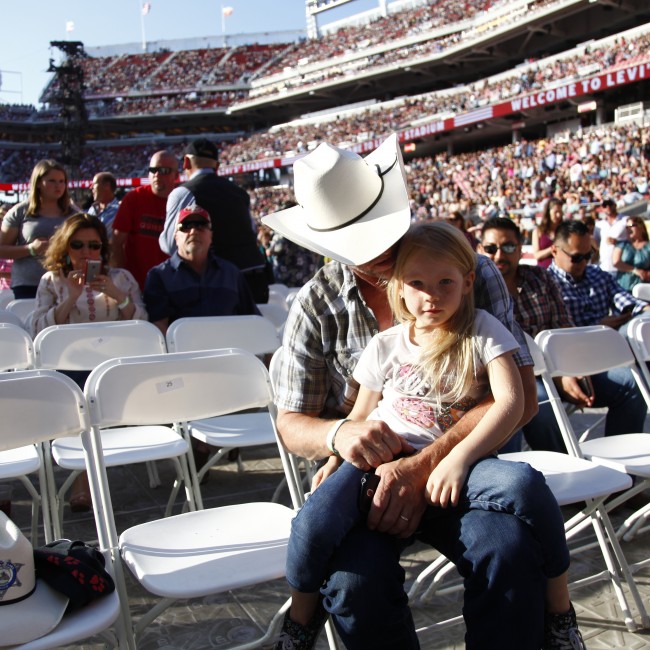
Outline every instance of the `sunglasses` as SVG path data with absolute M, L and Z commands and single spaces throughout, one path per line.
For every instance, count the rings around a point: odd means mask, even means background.
M 157 174 L 166 175 L 170 174 L 175 170 L 171 167 L 165 166 L 160 166 L 156 167 L 149 167 L 148 172 L 153 175 Z
M 518 245 L 510 243 L 507 243 L 500 246 L 498 246 L 495 244 L 486 244 L 482 245 L 483 250 L 490 255 L 495 255 L 499 249 L 504 253 L 509 254 L 513 253 L 518 249 Z
M 210 223 L 204 220 L 197 221 L 191 221 L 185 220 L 178 226 L 178 230 L 184 233 L 188 233 L 193 229 L 201 231 L 208 230 L 210 229 L 211 225 Z
M 74 240 L 69 242 L 69 247 L 73 250 L 80 250 L 86 247 L 90 250 L 97 251 L 102 249 L 102 243 L 94 241 L 85 242 L 78 240 Z
M 564 250 L 560 248 L 564 254 L 568 256 L 573 264 L 577 264 L 583 261 L 589 261 L 592 257 L 592 251 L 582 254 L 571 254 Z

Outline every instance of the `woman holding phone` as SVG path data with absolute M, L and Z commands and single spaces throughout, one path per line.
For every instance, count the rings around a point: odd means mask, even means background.
M 147 315 L 138 285 L 130 272 L 124 269 L 108 269 L 109 246 L 105 227 L 98 218 L 84 213 L 77 213 L 68 218 L 51 239 L 44 263 L 47 272 L 41 278 L 36 295 L 36 304 L 32 320 L 33 335 L 48 326 L 57 324 L 142 319 L 147 319 Z
M 148 319 L 138 285 L 131 273 L 124 269 L 109 269 L 107 264 L 109 253 L 109 247 L 106 229 L 99 218 L 83 213 L 77 213 L 68 218 L 51 239 L 44 262 L 47 271 L 41 278 L 36 295 L 36 305 L 32 318 L 32 332 L 34 336 L 41 330 L 51 325 L 136 319 Z M 69 504 L 73 512 L 84 512 L 91 508 L 92 504 L 87 476 L 84 471 L 74 482 L 70 492 Z M 88 372 L 71 371 L 65 372 L 83 388 Z

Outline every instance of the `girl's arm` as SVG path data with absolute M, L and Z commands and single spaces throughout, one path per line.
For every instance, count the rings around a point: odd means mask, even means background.
M 427 497 L 435 505 L 445 507 L 449 504 L 456 505 L 469 468 L 475 462 L 498 449 L 516 427 L 523 412 L 524 395 L 520 375 L 510 352 L 496 358 L 487 365 L 490 387 L 494 398 L 494 402 L 470 434 L 457 444 L 432 472 L 427 483 L 426 490 Z
M 377 407 L 381 398 L 381 392 L 372 391 L 364 386 L 360 386 L 354 406 L 347 419 L 358 421 L 365 421 L 373 410 Z

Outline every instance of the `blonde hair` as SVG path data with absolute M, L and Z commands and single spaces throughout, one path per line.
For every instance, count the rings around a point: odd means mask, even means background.
M 431 338 L 431 343 L 422 347 L 418 363 L 413 372 L 419 375 L 439 401 L 454 402 L 466 395 L 475 377 L 474 348 L 472 339 L 475 314 L 473 289 L 463 296 L 457 311 L 444 325 L 436 330 L 436 335 Z M 422 250 L 439 259 L 443 259 L 456 266 L 464 276 L 475 271 L 477 258 L 463 233 L 452 225 L 442 222 L 427 222 L 412 225 L 400 243 L 392 277 L 388 284 L 388 299 L 396 320 L 407 325 L 415 321 L 414 315 L 409 312 L 401 295 L 405 267 L 408 259 L 415 251 Z
M 57 203 L 63 215 L 67 214 L 70 208 L 71 202 L 70 196 L 68 192 L 68 176 L 64 166 L 60 163 L 53 159 L 43 159 L 38 162 L 33 169 L 30 179 L 29 188 L 27 213 L 31 216 L 37 216 L 41 207 L 41 200 L 39 182 L 54 169 L 63 173 L 65 181 L 65 190 L 62 196 L 58 199 Z

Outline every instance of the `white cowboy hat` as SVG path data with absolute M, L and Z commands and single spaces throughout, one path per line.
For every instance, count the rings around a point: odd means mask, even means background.
M 59 624 L 68 604 L 69 598 L 50 587 L 42 580 L 36 579 L 34 557 L 32 546 L 19 529 L 4 513 L 0 510 L 0 642 L 3 646 L 26 643 L 43 636 L 52 630 Z
M 353 266 L 363 264 L 381 255 L 400 239 L 410 225 L 410 210 L 405 171 L 397 136 L 393 133 L 377 149 L 364 158 L 354 153 L 323 143 L 294 164 L 294 192 L 299 205 L 264 217 L 262 222 L 288 239 L 302 246 L 325 256 Z

